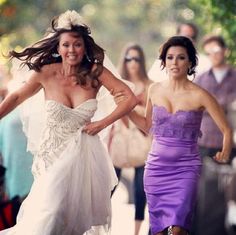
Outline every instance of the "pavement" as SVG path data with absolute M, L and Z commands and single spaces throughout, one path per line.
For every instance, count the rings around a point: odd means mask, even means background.
M 120 182 L 112 198 L 112 220 L 111 235 L 134 235 L 134 210 L 135 212 L 134 204 L 128 204 L 128 193 L 126 188 L 122 182 Z M 146 205 L 145 216 L 145 220 L 143 221 L 139 235 L 148 235 L 148 233 L 149 227 L 147 206 Z

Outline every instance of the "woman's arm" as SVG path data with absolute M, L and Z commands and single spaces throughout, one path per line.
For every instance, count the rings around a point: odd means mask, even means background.
M 137 102 L 137 100 L 135 96 L 128 86 L 120 80 L 115 77 L 110 71 L 105 68 L 104 67 L 102 75 L 99 78 L 99 80 L 103 86 L 111 92 L 111 94 L 115 94 L 121 91 L 124 96 L 124 99 L 120 102 L 119 103 L 116 108 L 112 113 L 101 120 L 99 121 L 87 124 L 84 129 L 85 132 L 91 135 L 95 135 L 96 134 L 104 128 L 108 126 L 129 112 L 136 106 Z
M 145 116 L 142 116 L 135 111 L 133 111 L 128 114 L 129 118 L 133 121 L 138 128 L 147 133 L 149 133 L 149 129 L 151 128 L 152 122 L 152 108 L 151 95 L 153 87 L 153 85 L 150 85 L 148 91 L 146 106 Z
M 143 92 L 136 96 L 137 100 L 138 98 L 138 103 L 134 110 L 130 112 L 134 113 L 132 112 L 134 111 L 138 114 L 142 116 L 146 113 L 148 113 L 147 110 L 147 105 L 149 90 L 150 85 L 154 83 L 153 82 L 149 80 L 146 84 L 145 82 L 145 88 Z M 128 115 L 125 116 L 121 118 L 121 119 L 124 125 L 128 128 L 129 128 L 129 119 Z M 144 112 L 144 111 L 146 107 L 146 112 Z M 116 100 L 116 96 L 115 94 L 115 98 Z M 143 133 L 143 129 L 141 132 Z
M 140 114 L 135 111 L 134 110 L 129 113 L 128 116 L 135 124 L 138 128 L 146 133 L 149 133 L 149 129 L 151 128 L 152 122 L 152 107 L 151 96 L 152 90 L 153 85 L 150 85 L 148 91 L 146 106 L 145 116 L 140 115 Z M 119 92 L 114 94 L 114 97 L 116 104 L 119 104 L 121 101 L 125 99 L 123 92 Z
M 216 124 L 219 128 L 223 135 L 223 142 L 222 151 L 217 153 L 215 157 L 215 161 L 216 160 L 223 163 L 228 161 L 231 152 L 232 146 L 232 131 L 226 119 L 226 117 L 222 108 L 218 103 L 214 97 L 204 90 L 202 90 L 201 95 L 201 99 L 203 107 L 205 107 L 206 110 L 210 115 Z
M 0 103 L 0 119 L 6 115 L 10 112 L 25 100 L 33 95 L 39 91 L 42 87 L 40 82 L 39 81 L 40 76 L 39 73 L 34 73 L 29 80 L 25 83 L 17 90 L 13 92 L 8 94 L 4 100 Z

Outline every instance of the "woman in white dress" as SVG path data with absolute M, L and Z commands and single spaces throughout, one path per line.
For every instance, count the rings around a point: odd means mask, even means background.
M 111 218 L 111 210 L 110 199 L 111 191 L 117 182 L 113 167 L 105 148 L 97 133 L 130 111 L 136 104 L 136 98 L 127 85 L 118 79 L 107 69 L 103 66 L 104 50 L 96 44 L 90 35 L 90 30 L 82 21 L 78 13 L 74 11 L 67 11 L 56 20 L 52 20 L 52 31 L 42 40 L 20 52 L 10 51 L 10 57 L 22 60 L 24 64 L 34 71 L 29 80 L 20 88 L 7 96 L 0 106 L 0 119 L 24 101 L 40 91 L 44 90 L 45 106 L 45 120 L 44 125 L 38 124 L 38 130 L 43 130 L 37 149 L 34 154 L 32 170 L 34 177 L 34 183 L 28 196 L 21 206 L 16 225 L 8 230 L 0 232 L 1 235 L 59 235 L 108 234 Z M 118 105 L 112 113 L 99 121 L 90 122 L 97 108 L 97 93 L 102 86 L 114 93 L 122 91 L 126 94 L 126 99 Z

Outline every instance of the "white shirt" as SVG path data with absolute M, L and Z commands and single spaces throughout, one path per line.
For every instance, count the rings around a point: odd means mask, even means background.
M 228 70 L 229 69 L 226 68 L 222 69 L 213 69 L 212 71 L 217 82 L 219 84 L 222 82 Z

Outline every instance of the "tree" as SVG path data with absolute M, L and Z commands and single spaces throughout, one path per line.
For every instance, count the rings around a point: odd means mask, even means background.
M 132 0 L 82 0 L 78 1 L 72 0 L 52 0 L 48 1 L 44 0 L 0 0 L 0 40 L 0 50 L 14 49 L 20 47 L 24 47 L 41 38 L 49 24 L 52 17 L 61 13 L 68 9 L 73 9 L 78 11 L 85 19 L 91 27 L 92 33 L 96 40 L 107 52 L 115 65 L 118 60 L 121 48 L 129 41 L 134 41 L 140 44 L 144 49 L 147 59 L 147 65 L 150 66 L 158 56 L 158 48 L 166 39 L 176 33 L 176 27 L 179 22 L 188 21 L 193 21 L 197 23 L 201 32 L 204 34 L 211 32 L 215 29 L 221 30 L 222 35 L 225 37 L 230 48 L 235 48 L 236 29 L 235 18 L 236 0 Z M 235 60 L 235 49 L 230 56 L 231 61 Z
M 225 39 L 229 48 L 231 51 L 229 58 L 232 64 L 236 65 L 236 35 L 236 0 L 191 0 L 191 5 L 194 10 L 195 8 L 196 15 L 195 19 L 204 31 L 208 33 L 210 32 L 214 34 L 218 34 L 222 35 Z

